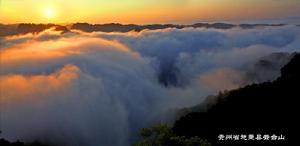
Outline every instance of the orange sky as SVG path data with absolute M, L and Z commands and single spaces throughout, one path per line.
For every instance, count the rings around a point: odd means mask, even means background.
M 69 23 L 78 22 L 101 23 L 117 22 L 124 23 L 189 23 L 203 21 L 245 20 L 249 20 L 277 18 L 298 17 L 300 13 L 300 0 L 0 0 L 0 23 L 17 23 L 21 22 L 32 23 Z

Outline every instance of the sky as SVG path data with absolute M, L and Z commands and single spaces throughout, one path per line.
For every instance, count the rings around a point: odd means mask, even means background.
M 125 23 L 135 23 L 140 24 L 151 23 L 190 23 L 202 21 L 235 21 L 254 20 L 273 19 L 300 18 L 300 0 L 42 0 L 0 0 L 0 23 L 18 23 L 22 22 L 29 23 L 71 23 L 78 22 L 101 23 L 108 23 L 112 22 Z

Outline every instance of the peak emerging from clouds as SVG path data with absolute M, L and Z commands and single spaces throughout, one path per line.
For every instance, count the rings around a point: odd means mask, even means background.
M 87 32 L 128 32 L 132 31 L 139 32 L 145 30 L 155 30 L 172 28 L 176 29 L 191 28 L 216 29 L 220 29 L 223 30 L 236 28 L 245 29 L 265 28 L 268 27 L 282 27 L 288 24 L 240 24 L 218 23 L 197 23 L 189 25 L 167 24 L 151 24 L 147 25 L 127 24 L 112 23 L 102 24 L 77 23 L 68 25 L 48 24 L 40 24 L 22 23 L 19 24 L 8 25 L 0 24 L 0 37 L 30 33 L 38 33 L 50 28 L 54 27 L 58 31 L 62 31 L 62 33 L 68 32 L 73 29 L 82 31 Z

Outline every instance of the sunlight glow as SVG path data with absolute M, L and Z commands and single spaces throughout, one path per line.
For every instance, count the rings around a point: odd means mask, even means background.
M 46 8 L 44 11 L 44 16 L 49 19 L 53 18 L 55 15 L 55 11 L 51 8 Z
M 147 23 L 195 23 L 201 21 L 227 20 L 232 21 L 275 19 L 289 18 L 299 16 L 300 12 L 300 0 L 244 0 L 240 1 L 234 0 L 155 0 L 62 0 L 1 0 L 0 13 L 0 23 L 74 23 L 78 22 L 101 23 L 109 23 L 113 22 L 120 23 L 149 24 Z

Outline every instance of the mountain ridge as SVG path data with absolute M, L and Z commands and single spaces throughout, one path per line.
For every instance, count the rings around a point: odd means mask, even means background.
M 181 29 L 186 28 L 193 28 L 216 29 L 225 29 L 223 30 L 235 28 L 248 29 L 252 29 L 260 27 L 282 27 L 288 24 L 280 24 L 282 23 L 276 24 L 241 24 L 219 23 L 197 23 L 188 25 L 172 24 L 148 24 L 144 25 L 132 24 L 110 23 L 100 24 L 78 23 L 73 23 L 66 25 L 55 24 L 51 23 L 45 24 L 23 23 L 19 23 L 17 24 L 0 24 L 0 37 L 12 35 L 17 35 L 29 33 L 39 33 L 47 29 L 54 28 L 58 31 L 62 31 L 62 33 L 68 32 L 73 29 L 88 32 L 127 32 L 134 31 L 139 32 L 143 30 L 155 30 L 171 28 Z
M 217 97 L 216 104 L 211 104 L 206 111 L 193 111 L 183 116 L 176 121 L 173 130 L 177 135 L 192 136 L 198 136 L 207 139 L 215 145 L 288 145 L 293 140 L 295 140 L 289 127 L 297 125 L 297 120 L 295 116 L 299 110 L 297 107 L 297 98 L 300 97 L 299 91 L 300 73 L 300 54 L 298 53 L 292 58 L 290 62 L 281 69 L 281 76 L 272 82 L 266 82 L 259 84 L 254 84 L 220 94 Z M 256 141 L 248 142 L 239 141 L 234 143 L 231 141 L 228 142 L 218 141 L 218 134 L 235 134 L 282 134 L 287 137 L 287 141 L 263 142 Z

